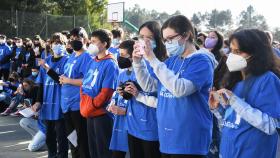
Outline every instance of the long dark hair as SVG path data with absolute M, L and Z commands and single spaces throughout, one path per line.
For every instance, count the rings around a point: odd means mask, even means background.
M 218 40 L 215 46 L 211 51 L 214 55 L 216 60 L 219 61 L 220 61 L 221 57 L 222 59 L 223 53 L 221 50 L 223 46 L 223 41 L 224 39 L 222 34 L 215 30 L 209 32 L 214 32 L 217 36 Z
M 279 77 L 280 75 L 280 67 L 279 60 L 273 52 L 271 45 L 269 42 L 269 40 L 264 32 L 260 30 L 256 29 L 247 29 L 239 31 L 238 31 L 232 34 L 229 39 L 229 43 L 230 43 L 234 40 L 238 41 L 239 46 L 239 50 L 246 53 L 250 55 L 251 57 L 248 61 L 248 65 L 246 69 L 245 70 L 245 76 L 251 75 L 254 76 L 259 76 L 263 74 L 268 71 L 272 71 L 274 73 Z M 224 87 L 231 89 L 234 87 L 237 82 L 241 81 L 241 72 L 233 72 L 225 75 L 224 82 Z
M 153 34 L 154 39 L 156 43 L 156 48 L 154 50 L 155 56 L 161 61 L 163 61 L 168 58 L 166 49 L 164 44 L 162 40 L 161 31 L 161 27 L 159 23 L 155 21 L 148 21 L 141 25 L 139 29 L 139 34 L 140 32 L 140 30 L 145 27 L 149 29 Z
M 28 86 L 29 84 L 31 89 L 32 89 L 36 86 L 37 86 L 35 82 L 33 80 L 26 78 L 24 78 L 22 82 L 23 83 L 24 82 L 28 84 Z

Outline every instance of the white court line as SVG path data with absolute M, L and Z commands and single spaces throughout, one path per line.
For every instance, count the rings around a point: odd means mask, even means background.
M 22 148 L 24 149 L 20 149 L 20 151 L 24 151 L 28 150 L 29 152 L 28 148 Z
M 4 134 L 11 133 L 15 132 L 15 130 L 11 131 L 0 132 L 0 134 Z
M 45 156 L 37 157 L 35 158 L 44 158 L 48 157 L 48 155 L 44 155 Z
M 22 141 L 24 142 L 20 142 L 16 144 L 5 146 L 2 148 L 7 148 L 19 145 L 29 144 L 31 141 Z
M 39 151 L 38 150 L 38 154 L 37 152 L 36 155 L 47 154 L 47 151 L 41 151 L 43 152 Z
M 12 124 L 0 125 L 0 127 L 7 126 L 15 126 L 20 124 L 18 123 L 16 124 Z

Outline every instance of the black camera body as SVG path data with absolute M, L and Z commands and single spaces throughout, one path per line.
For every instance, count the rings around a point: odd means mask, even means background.
M 123 94 L 123 96 L 122 97 L 126 100 L 130 100 L 133 96 L 133 95 L 129 93 L 124 90 L 126 87 L 127 86 L 129 85 L 128 82 L 132 82 L 136 87 L 139 91 L 142 91 L 142 89 L 139 84 L 135 81 L 128 80 L 124 82 L 120 82 L 119 87 L 122 88 L 120 89 L 124 91 Z

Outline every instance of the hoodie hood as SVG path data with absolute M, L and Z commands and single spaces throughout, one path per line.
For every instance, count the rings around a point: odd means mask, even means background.
M 214 54 L 212 53 L 208 50 L 204 48 L 199 49 L 197 52 L 194 53 L 197 54 L 197 53 L 206 54 L 208 56 L 211 62 L 214 69 L 216 69 L 216 67 L 217 67 L 219 63 L 215 58 Z
M 100 59 L 99 60 L 97 56 L 94 57 L 94 59 L 97 63 L 98 62 L 109 59 L 113 59 L 115 62 L 116 60 L 113 54 L 110 53 L 108 54 L 104 57 Z

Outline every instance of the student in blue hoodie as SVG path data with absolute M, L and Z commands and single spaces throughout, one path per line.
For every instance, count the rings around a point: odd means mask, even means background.
M 138 92 L 137 94 L 131 92 L 130 89 L 136 85 L 130 82 L 126 90 L 134 96 L 130 101 L 127 112 L 128 139 L 129 145 L 130 157 L 135 158 L 154 158 L 160 157 L 159 144 L 158 139 L 158 131 L 156 113 L 156 108 L 149 107 L 141 102 L 137 101 Z M 139 31 L 139 41 L 149 40 L 151 46 L 153 51 L 155 51 L 156 57 L 158 60 L 163 61 L 167 58 L 167 53 L 163 43 L 160 31 L 160 26 L 157 22 L 153 21 L 148 21 L 140 26 Z M 118 60 L 120 67 L 124 67 L 125 64 L 130 60 L 131 60 L 132 54 L 128 56 L 123 57 L 119 57 Z M 127 77 L 123 79 L 130 80 L 136 82 L 136 75 L 133 70 L 129 75 L 124 72 L 123 75 Z M 141 93 L 147 96 L 152 96 L 157 94 L 155 93 L 145 92 L 138 88 Z M 149 70 L 151 71 L 151 67 L 149 66 Z
M 19 75 L 15 72 L 14 72 L 10 74 L 8 81 L 0 83 L 0 88 L 1 86 L 0 93 L 0 97 L 1 107 L 0 107 L 1 109 L 5 107 L 5 105 L 9 105 L 11 101 L 11 99 L 15 96 L 14 93 L 17 89 L 19 85 Z
M 61 86 L 58 81 L 53 80 L 48 74 L 50 69 L 54 70 L 57 74 L 63 74 L 64 66 L 67 61 L 67 56 L 64 56 L 66 42 L 65 42 L 62 33 L 54 33 L 51 40 L 52 50 L 54 55 L 46 58 L 45 61 L 41 61 L 39 62 L 41 66 L 40 72 L 37 78 L 37 83 L 40 84 L 40 88 L 42 95 L 41 102 L 42 106 L 40 110 L 39 117 L 40 120 L 44 120 L 46 125 L 46 142 L 48 149 L 48 157 L 68 157 L 68 144 L 65 125 L 61 108 Z
M 7 81 L 9 76 L 10 70 L 9 72 L 10 68 L 10 60 L 12 55 L 11 48 L 7 45 L 6 40 L 6 36 L 4 35 L 0 35 L 0 78 L 2 78 L 3 77 L 5 81 Z
M 80 108 L 80 86 L 82 86 L 82 82 L 89 69 L 88 65 L 92 63 L 92 59 L 86 49 L 85 50 L 88 39 L 88 35 L 84 28 L 78 27 L 70 31 L 71 37 L 71 44 L 74 51 L 69 57 L 64 67 L 63 75 L 59 76 L 59 81 L 62 85 L 61 94 L 61 106 L 64 117 L 66 127 L 67 135 L 71 134 L 72 132 L 77 133 L 77 146 L 74 146 L 71 142 L 71 149 L 72 157 L 75 158 L 79 157 L 84 158 L 90 158 L 88 146 L 87 131 L 87 123 L 85 118 L 81 115 Z
M 197 158 L 204 157 L 208 152 L 211 141 L 212 129 L 212 115 L 208 105 L 209 90 L 212 86 L 214 69 L 213 61 L 204 49 L 197 51 L 194 44 L 194 30 L 190 21 L 185 16 L 180 15 L 172 17 L 165 22 L 162 27 L 162 35 L 167 51 L 170 56 L 166 61 L 162 62 L 157 59 L 151 47 L 150 41 L 146 39 L 144 48 L 141 48 L 141 44 L 136 43 L 133 55 L 133 65 L 137 80 L 144 91 L 153 92 L 157 92 L 158 101 L 157 102 L 157 110 L 158 132 L 160 145 L 160 149 L 163 158 L 175 158 L 179 157 L 190 158 L 188 157 Z M 146 68 L 146 64 L 142 59 L 143 56 L 153 69 L 153 73 L 149 73 Z M 140 51 L 144 49 L 143 53 Z
M 119 46 L 122 41 L 123 36 L 122 38 L 123 31 L 120 27 L 119 29 L 115 29 L 111 30 L 111 34 L 112 38 L 111 36 L 112 40 L 111 45 L 108 49 L 108 51 L 114 55 L 115 59 L 117 59 L 120 53 L 119 50 Z
M 106 50 L 110 47 L 111 41 L 108 31 L 100 29 L 92 32 L 91 37 L 91 48 L 95 47 L 95 51 L 91 52 L 96 55 L 91 59 L 92 61 L 88 67 L 88 71 L 84 78 L 82 83 L 81 94 L 80 110 L 82 115 L 87 119 L 87 128 L 89 149 L 91 158 L 104 158 L 111 157 L 112 154 L 109 148 L 112 132 L 112 128 L 113 122 L 112 118 L 106 110 L 106 108 L 110 102 L 114 91 L 116 88 L 119 71 L 117 63 L 113 55 Z
M 247 158 L 251 157 L 264 158 L 275 158 L 276 156 L 277 143 L 278 137 L 276 129 L 279 125 L 280 115 L 280 70 L 279 59 L 275 59 L 269 40 L 264 32 L 256 29 L 240 30 L 232 34 L 229 40 L 230 44 L 231 52 L 228 57 L 226 64 L 230 73 L 225 75 L 224 82 L 225 89 L 210 92 L 209 104 L 217 118 L 221 118 L 223 127 L 220 148 L 220 157 L 227 158 Z
M 114 114 L 114 123 L 113 127 L 111 140 L 110 145 L 110 150 L 112 150 L 112 158 L 125 158 L 125 156 L 128 151 L 128 147 L 127 128 L 127 118 L 126 114 L 128 106 L 131 101 L 127 100 L 121 95 L 119 93 L 115 93 L 114 97 L 113 98 L 114 102 L 108 107 L 108 111 Z M 118 80 L 117 82 L 119 87 L 120 83 L 124 82 L 128 80 L 127 78 L 132 71 L 131 62 L 132 61 L 128 62 L 128 60 L 119 60 L 121 59 L 125 59 L 125 57 L 130 56 L 130 61 L 132 56 L 134 42 L 133 40 L 129 40 L 122 42 L 119 46 L 120 51 L 120 55 L 118 59 L 118 64 L 120 68 L 126 70 L 119 74 Z M 126 62 L 121 62 L 124 61 Z
M 12 71 L 14 71 L 20 73 L 20 67 L 21 67 L 18 60 L 19 58 L 20 53 L 21 53 L 24 48 L 23 43 L 21 38 L 16 37 L 15 40 L 15 46 L 13 47 L 11 60 L 12 62 Z

